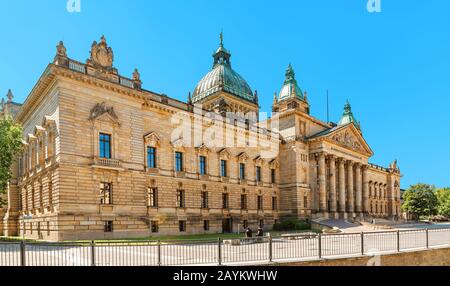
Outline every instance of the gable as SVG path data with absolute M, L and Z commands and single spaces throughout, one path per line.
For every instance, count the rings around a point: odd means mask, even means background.
M 373 154 L 373 152 L 362 135 L 352 123 L 333 129 L 318 135 L 319 136 L 314 136 L 314 139 L 321 139 L 331 143 L 336 144 L 340 146 L 365 155 L 371 157 Z

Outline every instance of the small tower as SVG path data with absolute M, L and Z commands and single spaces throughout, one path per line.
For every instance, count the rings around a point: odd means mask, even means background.
M 274 102 L 274 106 L 273 110 L 281 112 L 283 111 L 295 109 L 308 114 L 310 113 L 309 105 L 295 77 L 296 75 L 294 70 L 291 64 L 289 64 L 285 74 L 285 79 L 281 90 L 278 96 L 277 103 Z
M 7 95 L 7 103 L 12 103 L 14 97 L 12 92 L 11 89 L 9 89 Z
M 344 112 L 342 117 L 338 124 L 338 126 L 341 126 L 353 123 L 358 130 L 361 130 L 360 125 L 360 124 L 356 119 L 353 114 L 351 106 L 348 100 L 347 101 L 344 107 Z

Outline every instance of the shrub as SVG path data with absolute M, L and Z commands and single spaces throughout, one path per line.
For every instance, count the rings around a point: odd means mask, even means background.
M 311 229 L 311 225 L 309 221 L 305 220 L 291 219 L 287 219 L 283 221 L 274 225 L 274 230 L 277 231 L 288 231 L 303 230 L 307 230 Z

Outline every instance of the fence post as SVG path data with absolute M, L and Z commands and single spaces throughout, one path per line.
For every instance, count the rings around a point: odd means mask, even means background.
M 91 249 L 91 266 L 96 266 L 95 257 L 95 241 L 91 241 L 90 247 Z
M 273 242 L 271 234 L 269 232 L 269 261 L 272 262 L 273 260 L 273 246 L 272 244 Z
M 426 248 L 429 249 L 430 248 L 429 245 L 429 230 L 427 227 L 426 232 Z
M 319 259 L 322 259 L 322 234 L 319 234 L 318 237 L 318 253 Z
M 160 266 L 162 265 L 161 256 L 161 242 L 162 241 L 158 240 L 157 245 L 157 256 L 158 262 L 157 260 L 158 266 Z
M 401 251 L 400 238 L 400 231 L 397 231 L 397 251 L 399 252 Z
M 220 237 L 218 240 L 218 265 L 221 266 L 222 264 L 222 250 L 221 248 L 222 244 L 222 240 Z
M 25 241 L 21 241 L 20 246 L 20 265 L 22 266 L 26 266 L 26 257 L 25 253 L 26 249 L 26 245 Z
M 364 232 L 361 232 L 361 252 L 363 256 L 365 254 L 364 241 Z

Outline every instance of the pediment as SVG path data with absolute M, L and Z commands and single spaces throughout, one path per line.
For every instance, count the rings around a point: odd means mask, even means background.
M 264 165 L 265 161 L 261 156 L 259 156 L 254 159 L 255 164 L 260 166 Z
M 219 152 L 219 156 L 224 159 L 228 159 L 227 160 L 232 157 L 231 156 L 231 155 L 227 149 L 225 149 L 227 148 L 223 149 L 220 151 Z
M 200 145 L 202 146 L 197 147 L 197 151 L 202 154 L 208 154 L 210 150 L 209 149 L 205 144 Z
M 103 121 L 109 121 L 115 124 L 119 124 L 118 116 L 115 112 L 113 107 L 108 105 L 104 102 L 95 105 L 92 109 L 90 113 L 90 120 L 94 121 L 98 120 Z
M 240 153 L 238 156 L 238 160 L 240 160 L 242 162 L 246 163 L 249 158 L 249 156 L 244 152 Z
M 350 150 L 364 155 L 370 157 L 373 155 L 373 152 L 369 146 L 359 130 L 354 126 L 351 122 L 350 124 L 337 128 L 328 133 L 318 137 L 318 138 L 322 138 L 328 142 L 332 143 Z
M 158 146 L 161 140 L 159 136 L 156 132 L 150 132 L 150 133 L 144 136 L 144 140 L 146 144 L 151 146 L 154 147 Z
M 270 163 L 270 168 L 274 169 L 278 169 L 279 167 L 279 160 L 277 159 L 273 159 Z

